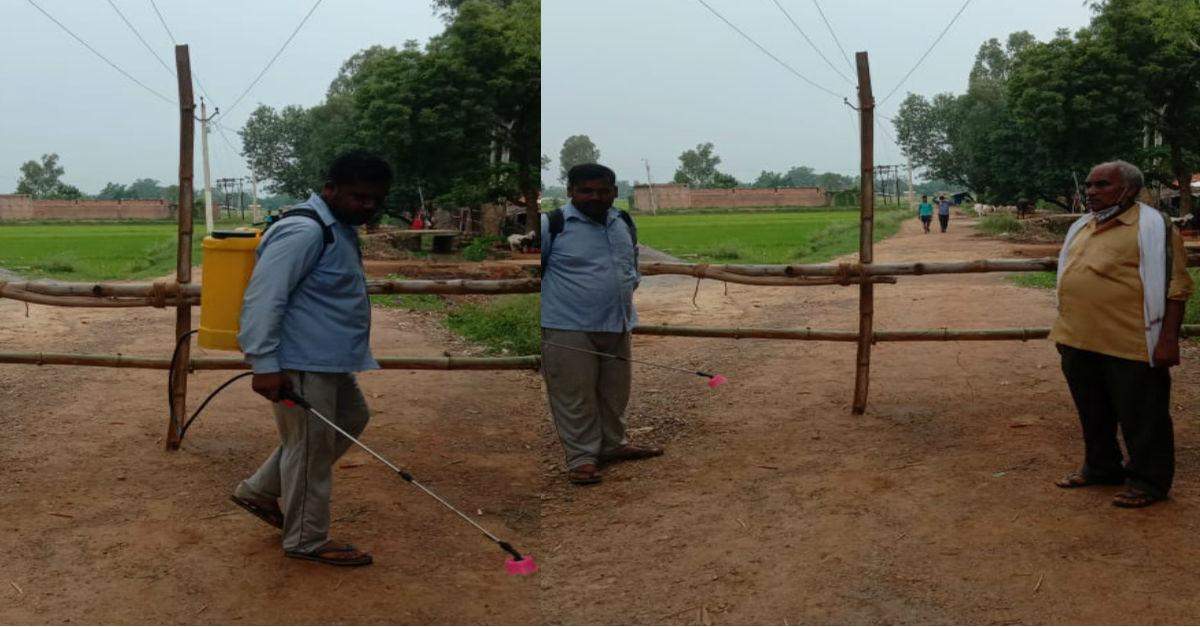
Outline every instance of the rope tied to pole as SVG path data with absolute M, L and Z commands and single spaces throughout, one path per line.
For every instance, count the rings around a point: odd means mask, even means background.
M 173 281 L 169 282 L 165 280 L 153 281 L 148 295 L 151 306 L 161 309 L 167 307 L 167 298 L 168 294 L 174 295 L 177 301 L 180 297 L 180 287 L 178 283 Z

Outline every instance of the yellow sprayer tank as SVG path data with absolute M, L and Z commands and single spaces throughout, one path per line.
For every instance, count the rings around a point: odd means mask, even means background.
M 239 229 L 232 231 L 215 231 L 203 239 L 201 310 L 198 343 L 202 348 L 236 351 L 240 351 L 237 336 L 239 329 L 239 320 L 243 297 L 255 264 L 255 250 L 261 240 L 261 232 L 256 229 Z

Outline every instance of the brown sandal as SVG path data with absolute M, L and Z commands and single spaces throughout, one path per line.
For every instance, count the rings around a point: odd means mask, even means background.
M 568 471 L 568 481 L 575 485 L 592 485 L 602 482 L 602 475 L 594 464 L 585 464 Z
M 1134 509 L 1146 507 L 1164 499 L 1151 494 L 1142 490 L 1135 488 L 1131 488 L 1115 495 L 1111 503 L 1117 507 Z
M 1102 480 L 1087 476 L 1081 472 L 1072 472 L 1055 481 L 1055 485 L 1061 488 L 1070 489 L 1099 485 L 1121 485 L 1124 480 Z
M 623 461 L 638 460 L 661 456 L 664 452 L 663 448 L 653 447 L 642 447 L 631 445 L 626 445 L 608 452 L 600 454 L 600 462 L 605 464 Z
M 277 505 L 273 508 L 265 505 L 262 502 L 231 495 L 230 500 L 237 505 L 264 522 L 278 529 L 282 529 L 283 525 L 283 513 L 279 510 Z
M 373 563 L 373 558 L 369 553 L 361 552 L 351 545 L 337 545 L 330 541 L 313 551 L 308 553 L 284 551 L 286 557 L 311 561 L 338 566 L 365 566 Z

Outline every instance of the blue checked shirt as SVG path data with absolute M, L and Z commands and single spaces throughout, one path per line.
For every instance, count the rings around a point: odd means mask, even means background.
M 550 245 L 549 218 L 543 214 L 541 222 L 541 240 L 543 247 L 549 247 L 541 285 L 541 326 L 549 329 L 601 332 L 622 332 L 630 330 L 637 324 L 637 315 L 633 303 L 633 293 L 640 282 L 631 233 L 616 209 L 610 208 L 604 225 L 593 222 L 569 203 L 563 208 L 564 228 Z
M 257 262 L 245 294 L 240 317 L 239 343 L 255 373 L 269 373 L 284 370 L 342 373 L 380 368 L 369 348 L 371 308 L 355 230 L 338 222 L 319 195 L 314 194 L 296 207 L 313 209 L 334 232 L 334 241 L 326 246 L 321 226 L 311 219 L 299 217 L 288 218 L 272 226 L 257 248 Z

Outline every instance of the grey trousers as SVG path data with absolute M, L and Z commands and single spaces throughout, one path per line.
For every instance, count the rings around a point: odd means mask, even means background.
M 236 496 L 264 500 L 280 499 L 284 516 L 283 549 L 289 552 L 311 552 L 328 541 L 333 464 L 353 443 L 301 407 L 286 407 L 281 403 L 275 403 L 274 412 L 281 443 L 253 475 L 239 484 L 235 491 Z M 353 374 L 286 371 L 296 391 L 318 411 L 357 438 L 369 421 L 369 409 Z
M 600 455 L 628 444 L 625 412 L 630 395 L 632 374 L 630 362 L 542 344 L 542 368 L 554 423 L 565 452 L 566 465 L 570 469 L 597 462 Z M 568 331 L 542 328 L 542 339 L 547 342 L 626 357 L 630 356 L 630 333 Z

